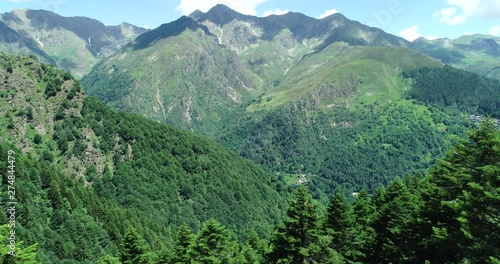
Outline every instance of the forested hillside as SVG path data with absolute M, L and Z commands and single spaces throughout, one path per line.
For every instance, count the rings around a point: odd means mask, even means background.
M 415 81 L 413 88 L 409 93 L 411 97 L 427 103 L 454 108 L 469 113 L 485 115 L 491 115 L 498 118 L 500 117 L 500 81 L 495 79 L 489 79 L 480 75 L 447 66 L 443 68 L 424 68 L 407 72 L 404 75 L 411 78 Z
M 394 177 L 416 172 L 424 173 L 457 139 L 465 136 L 465 132 L 473 123 L 470 118 L 480 120 L 488 115 L 499 117 L 500 83 L 496 80 L 487 78 L 480 75 L 446 66 L 447 67 L 420 68 L 402 72 L 400 82 L 406 85 L 405 89 L 392 88 L 388 93 L 393 97 L 378 95 L 376 99 L 367 98 L 364 94 L 341 97 L 337 101 L 347 100 L 351 102 L 349 106 L 341 105 L 322 107 L 319 99 L 312 96 L 281 107 L 272 106 L 273 100 L 255 104 L 273 107 L 270 111 L 256 110 L 246 115 L 241 115 L 228 124 L 219 139 L 223 144 L 262 165 L 279 176 L 285 182 L 296 182 L 301 174 L 305 174 L 307 179 L 313 183 L 313 191 L 331 193 L 337 184 L 341 184 L 347 189 L 356 191 L 363 187 L 373 191 L 379 183 L 387 184 Z M 325 101 L 324 97 L 316 96 Z
M 468 139 L 459 141 L 438 164 L 425 177 L 413 176 L 397 178 L 384 187 L 378 187 L 372 194 L 362 190 L 351 200 L 340 187 L 332 196 L 326 210 L 312 198 L 305 184 L 294 191 L 294 196 L 289 202 L 286 216 L 267 240 L 260 240 L 253 234 L 244 245 L 237 246 L 231 239 L 230 230 L 213 219 L 206 222 L 200 231 L 194 232 L 186 226 L 182 226 L 177 233 L 174 247 L 159 263 L 443 263 L 500 263 L 499 205 L 500 199 L 500 132 L 494 125 L 492 119 L 488 119 L 469 133 Z M 132 232 L 126 248 L 139 250 L 123 256 L 124 263 L 137 263 L 148 251 L 139 247 L 141 238 Z
M 114 112 L 95 98 L 86 97 L 77 81 L 67 73 L 48 65 L 41 64 L 31 57 L 18 57 L 0 54 L 0 83 L 1 142 L 2 200 L 7 201 L 8 161 L 14 158 L 16 163 L 14 173 L 18 177 L 13 185 L 16 189 L 18 242 L 23 241 L 23 245 L 37 247 L 36 254 L 42 263 L 60 263 L 66 260 L 74 260 L 85 263 L 94 263 L 106 255 L 118 257 L 127 228 L 132 227 L 147 240 L 142 246 L 159 254 L 172 243 L 172 233 L 184 222 L 192 229 L 198 230 L 206 219 L 215 218 L 234 229 L 234 238 L 240 241 L 254 231 L 260 236 L 268 235 L 272 225 L 281 215 L 282 199 L 269 175 L 256 165 L 210 141 L 172 127 L 154 122 L 132 114 Z M 2 224 L 7 218 L 7 210 L 2 211 Z

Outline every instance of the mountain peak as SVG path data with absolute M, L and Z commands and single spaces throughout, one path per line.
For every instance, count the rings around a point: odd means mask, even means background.
M 205 14 L 201 16 L 198 20 L 198 21 L 202 21 L 209 20 L 214 23 L 220 25 L 224 25 L 229 23 L 235 19 L 241 20 L 245 20 L 245 18 L 249 18 L 253 16 L 244 15 L 232 9 L 225 5 L 221 4 L 218 4 L 213 7 Z
M 236 11 L 227 6 L 223 4 L 218 4 L 216 5 L 209 10 L 209 12 L 212 11 L 225 11 L 234 12 L 238 13 Z
M 197 10 L 194 11 L 190 14 L 187 16 L 197 21 L 198 19 L 202 17 L 205 13 L 197 9 Z
M 178 19 L 172 22 L 160 25 L 159 27 L 153 30 L 144 33 L 138 36 L 135 41 L 134 45 L 134 49 L 141 49 L 146 47 L 159 40 L 181 34 L 183 32 L 187 29 L 195 30 L 198 28 L 202 29 L 207 35 L 211 35 L 213 36 L 205 26 L 196 22 L 193 18 L 187 16 L 183 16 Z
M 334 20 L 347 20 L 349 19 L 342 14 L 340 13 L 335 13 L 333 14 L 332 14 L 321 19 L 319 20 L 327 20 L 325 21 Z

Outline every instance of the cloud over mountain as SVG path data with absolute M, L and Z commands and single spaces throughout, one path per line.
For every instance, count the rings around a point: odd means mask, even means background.
M 264 12 L 262 16 L 264 17 L 272 15 L 281 15 L 285 14 L 289 12 L 289 10 L 284 10 L 277 8 L 276 9 L 268 10 Z
M 322 19 L 331 15 L 339 12 L 338 10 L 334 9 L 329 9 L 331 10 L 326 10 L 325 12 L 318 16 L 318 19 Z

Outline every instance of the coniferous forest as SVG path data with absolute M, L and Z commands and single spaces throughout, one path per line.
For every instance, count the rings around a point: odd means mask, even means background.
M 458 142 L 448 153 L 427 175 L 397 178 L 385 187 L 379 187 L 371 194 L 364 190 L 352 197 L 340 188 L 335 191 L 326 208 L 314 200 L 305 185 L 298 187 L 288 202 L 286 214 L 269 235 L 262 237 L 253 230 L 240 240 L 235 234 L 235 230 L 213 218 L 206 220 L 196 232 L 185 221 L 173 231 L 171 244 L 164 240 L 152 241 L 152 237 L 137 231 L 144 228 L 145 218 L 133 219 L 110 201 L 98 199 L 95 193 L 51 168 L 47 162 L 23 157 L 18 160 L 17 168 L 25 168 L 17 171 L 20 183 L 19 203 L 25 204 L 20 210 L 24 217 L 19 223 L 21 235 L 26 242 L 22 243 L 17 258 L 20 263 L 39 263 L 40 255 L 49 251 L 54 255 L 43 256 L 47 262 L 65 258 L 88 262 L 111 263 L 391 263 L 499 263 L 500 234 L 498 230 L 500 209 L 500 166 L 498 158 L 500 154 L 500 132 L 489 118 L 480 127 L 469 132 L 468 139 Z M 151 247 L 152 242 L 163 244 L 164 250 L 159 253 Z M 9 256 L 4 247 L 2 254 L 3 263 L 9 263 Z M 1 162 L 1 170 L 7 170 L 8 162 Z M 31 243 L 43 237 L 44 244 Z M 5 156 L 7 146 L 2 146 L 1 153 Z M 6 239 L 4 224 L 2 238 Z M 105 209 L 106 213 L 92 211 Z M 2 222 L 8 222 L 3 213 Z M 43 223 L 50 219 L 50 225 Z M 91 216 L 99 215 L 102 219 Z

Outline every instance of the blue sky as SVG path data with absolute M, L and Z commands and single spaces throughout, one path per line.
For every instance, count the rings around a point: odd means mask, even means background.
M 188 14 L 197 9 L 204 11 L 219 3 L 225 4 L 242 13 L 259 16 L 284 13 L 288 11 L 300 12 L 312 17 L 318 18 L 323 15 L 339 12 L 349 18 L 371 26 L 378 27 L 390 33 L 404 37 L 411 40 L 419 36 L 430 38 L 443 37 L 455 38 L 461 35 L 475 33 L 487 34 L 500 36 L 500 0 L 348 0 L 192 0 L 0 0 L 0 12 L 8 12 L 14 9 L 26 8 L 51 10 L 64 16 L 84 16 L 97 19 L 108 25 L 116 25 L 122 22 L 127 22 L 144 27 L 153 28 L 176 19 L 184 14 Z

